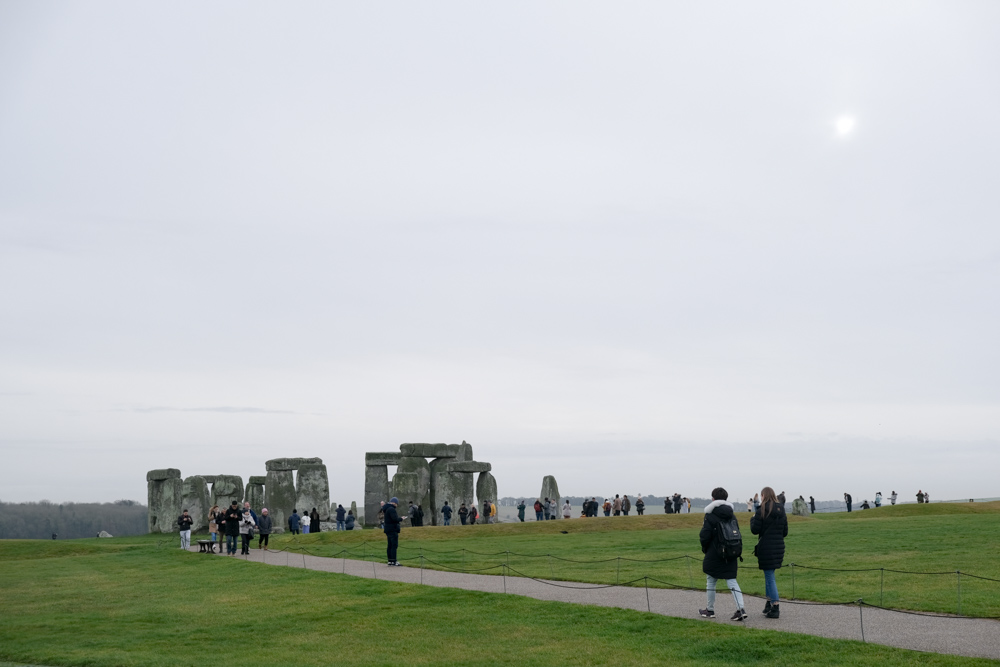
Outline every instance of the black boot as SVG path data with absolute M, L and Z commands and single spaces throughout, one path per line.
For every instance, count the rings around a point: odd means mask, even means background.
M 768 618 L 775 619 L 779 618 L 780 614 L 779 604 L 776 603 L 771 605 L 771 607 L 765 616 Z
M 770 611 L 772 607 L 772 604 L 770 600 L 767 600 L 763 612 L 764 615 L 767 615 Z

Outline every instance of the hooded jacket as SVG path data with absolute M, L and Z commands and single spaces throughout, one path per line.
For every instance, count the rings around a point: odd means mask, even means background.
M 752 534 L 760 535 L 756 549 L 759 570 L 773 570 L 781 568 L 785 549 L 784 538 L 788 533 L 787 515 L 779 502 L 773 506 L 766 518 L 762 516 L 766 506 L 762 505 L 751 519 L 750 526 Z
M 400 524 L 402 520 L 399 516 L 395 506 L 391 503 L 386 503 L 383 507 L 384 525 L 383 529 L 385 534 L 396 534 L 400 533 Z
M 704 523 L 699 535 L 702 550 L 705 555 L 703 562 L 703 573 L 719 579 L 733 579 L 737 577 L 738 567 L 738 560 L 727 561 L 722 558 L 715 545 L 720 524 L 733 519 L 735 515 L 732 504 L 725 500 L 714 500 L 705 509 Z
M 273 526 L 273 521 L 270 514 L 262 514 L 259 518 L 258 523 L 259 533 L 262 535 L 268 535 L 272 532 Z

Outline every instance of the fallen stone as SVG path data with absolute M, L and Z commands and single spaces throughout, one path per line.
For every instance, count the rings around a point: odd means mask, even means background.
M 101 530 L 97 537 L 101 538 L 112 538 L 113 536 L 109 533 L 106 531 Z

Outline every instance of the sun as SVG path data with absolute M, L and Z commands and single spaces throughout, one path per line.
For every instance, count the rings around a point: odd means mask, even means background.
M 855 118 L 848 116 L 842 116 L 836 120 L 835 125 L 838 135 L 845 136 L 852 132 L 855 125 Z

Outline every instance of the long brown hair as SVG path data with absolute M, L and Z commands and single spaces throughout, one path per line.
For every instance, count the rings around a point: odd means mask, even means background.
M 774 509 L 778 503 L 777 497 L 774 491 L 771 487 L 767 486 L 761 490 L 761 514 L 762 518 L 766 518 Z

